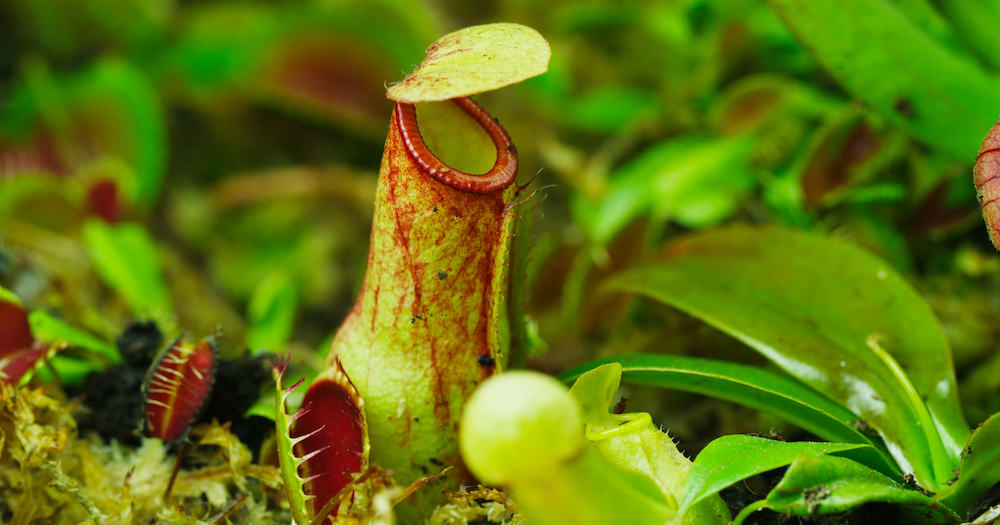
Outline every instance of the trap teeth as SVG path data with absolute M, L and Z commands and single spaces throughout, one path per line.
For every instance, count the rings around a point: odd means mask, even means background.
M 184 437 L 211 393 L 214 381 L 218 350 L 214 338 L 208 337 L 193 345 L 185 343 L 182 336 L 165 349 L 153 364 L 147 376 L 143 389 L 145 401 L 146 426 L 149 433 L 168 442 L 175 442 Z

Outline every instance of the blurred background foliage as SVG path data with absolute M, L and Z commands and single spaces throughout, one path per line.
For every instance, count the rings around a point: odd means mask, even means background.
M 970 171 L 980 141 L 1000 111 L 999 2 L 986 1 L 973 13 L 971 3 L 923 0 L 813 2 L 738 0 L 611 1 L 487 1 L 319 0 L 257 3 L 171 0 L 5 0 L 0 12 L 0 282 L 27 305 L 111 341 L 135 318 L 153 318 L 168 332 L 219 333 L 223 355 L 291 351 L 300 364 L 318 365 L 329 336 L 351 307 L 364 270 L 376 177 L 391 108 L 384 89 L 419 64 L 426 46 L 449 30 L 496 20 L 535 27 L 553 46 L 549 73 L 479 99 L 508 129 L 520 152 L 522 180 L 541 192 L 526 285 L 536 351 L 528 366 L 555 373 L 590 357 L 640 351 L 708 356 L 763 364 L 751 351 L 701 323 L 665 306 L 600 291 L 603 278 L 655 252 L 660 242 L 679 233 L 733 222 L 778 224 L 846 238 L 890 262 L 924 294 L 944 324 L 954 351 L 967 418 L 974 423 L 1000 408 L 1000 359 L 993 346 L 1000 336 L 1000 265 L 983 230 Z M 632 392 L 690 451 L 722 433 L 792 429 L 764 415 L 687 394 Z

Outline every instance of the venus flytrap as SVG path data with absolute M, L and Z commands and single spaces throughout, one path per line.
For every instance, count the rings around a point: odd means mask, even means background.
M 299 409 L 289 414 L 286 407 L 289 395 L 303 382 L 304 378 L 287 388 L 282 385 L 288 362 L 284 361 L 275 364 L 272 369 L 275 385 L 275 418 L 278 458 L 292 515 L 298 525 L 309 525 L 323 523 L 329 514 L 336 515 L 339 507 L 350 505 L 351 499 L 348 494 L 353 483 L 367 466 L 368 456 L 368 436 L 363 403 L 341 369 L 332 369 L 315 381 Z

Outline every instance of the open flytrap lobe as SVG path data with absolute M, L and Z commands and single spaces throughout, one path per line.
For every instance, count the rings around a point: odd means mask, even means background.
M 53 356 L 59 347 L 35 340 L 32 334 L 26 309 L 12 297 L 5 297 L 0 287 L 0 381 L 16 385 L 28 379 L 34 371 L 44 365 L 46 361 Z
M 276 424 L 276 437 L 279 461 L 290 507 L 296 522 L 301 525 L 323 522 L 328 515 L 336 515 L 341 503 L 349 504 L 353 495 L 349 490 L 350 483 L 367 468 L 369 443 L 363 403 L 357 391 L 337 362 L 310 386 L 300 408 L 291 414 L 286 412 L 287 397 L 303 382 L 304 378 L 288 388 L 283 388 L 283 379 L 288 364 L 287 359 L 276 362 L 271 369 L 275 380 Z
M 154 362 L 143 386 L 146 426 L 150 434 L 167 442 L 176 442 L 184 437 L 209 397 L 214 382 L 218 351 L 215 339 L 210 336 L 193 345 L 187 344 L 181 336 L 165 349 Z

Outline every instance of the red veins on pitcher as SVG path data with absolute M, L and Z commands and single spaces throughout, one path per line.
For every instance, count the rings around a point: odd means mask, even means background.
M 979 200 L 990 237 L 995 247 L 1000 251 L 1000 120 L 987 134 L 980 148 L 974 167 L 974 180 Z

